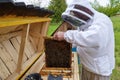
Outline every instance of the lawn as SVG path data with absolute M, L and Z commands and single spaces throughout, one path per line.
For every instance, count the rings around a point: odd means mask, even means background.
M 60 24 L 61 23 L 51 23 L 48 30 L 47 34 L 48 36 L 52 35 L 53 32 L 57 29 Z
M 113 72 L 112 79 L 110 80 L 120 80 L 120 40 L 119 42 L 120 38 L 120 16 L 113 16 L 115 17 L 111 17 L 112 23 L 113 21 L 115 35 L 115 54 L 116 62 L 116 66 Z
M 114 16 L 112 17 L 111 18 L 111 19 L 113 23 L 114 27 L 115 39 L 115 53 L 116 65 L 114 70 L 113 71 L 112 77 L 111 80 L 120 80 L 120 40 L 119 42 L 120 38 L 120 16 Z M 47 33 L 49 37 L 54 31 L 55 31 L 60 24 L 61 23 L 51 23 L 49 29 L 48 28 L 48 33 Z

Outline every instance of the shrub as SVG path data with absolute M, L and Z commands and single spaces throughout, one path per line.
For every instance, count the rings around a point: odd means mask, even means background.
M 96 10 L 105 14 L 109 16 L 109 17 L 112 16 L 116 15 L 119 11 L 120 9 L 120 4 L 118 5 L 117 5 L 113 7 L 109 5 L 105 7 L 101 6 L 100 6 L 97 8 L 95 8 Z
M 65 0 L 51 0 L 49 7 L 48 6 L 49 9 L 54 11 L 54 15 L 52 17 L 53 20 L 51 21 L 56 22 L 60 22 L 62 20 L 61 17 L 62 12 L 64 12 L 67 6 L 65 2 Z
M 92 4 L 94 8 L 98 11 L 103 13 L 110 17 L 116 15 L 119 11 L 120 13 L 120 1 L 112 0 L 110 0 L 110 4 L 109 4 L 106 6 L 102 6 L 95 0 L 94 4 L 93 2 Z

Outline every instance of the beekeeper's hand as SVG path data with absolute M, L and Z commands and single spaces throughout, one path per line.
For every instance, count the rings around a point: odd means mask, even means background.
M 66 32 L 64 32 L 58 31 L 60 32 L 56 32 L 53 36 L 53 39 L 56 40 L 60 41 L 64 40 L 64 33 Z

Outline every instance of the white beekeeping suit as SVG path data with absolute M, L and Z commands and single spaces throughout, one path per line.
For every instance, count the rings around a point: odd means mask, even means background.
M 89 71 L 99 75 L 106 76 L 110 76 L 114 67 L 115 63 L 114 52 L 114 37 L 113 26 L 111 20 L 105 15 L 101 13 L 100 13 L 93 9 L 87 0 L 72 0 L 71 3 L 69 3 L 67 8 L 65 12 L 63 12 L 62 16 L 63 20 L 64 20 L 74 26 L 79 28 L 79 30 L 69 30 L 64 34 L 64 38 L 66 41 L 76 45 L 77 47 L 77 51 L 80 57 L 81 64 Z M 87 10 L 82 10 L 85 9 Z
M 26 6 L 29 5 L 33 5 L 33 3 L 29 0 L 11 0 L 15 3 L 17 3 L 24 2 Z

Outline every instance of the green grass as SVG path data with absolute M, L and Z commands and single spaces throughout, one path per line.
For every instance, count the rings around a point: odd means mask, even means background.
M 120 80 L 120 40 L 119 42 L 120 38 L 120 16 L 113 16 L 115 17 L 111 17 L 112 23 L 113 21 L 115 35 L 115 53 L 116 65 L 114 70 L 113 71 L 112 77 L 111 80 Z
M 50 36 L 51 36 L 53 32 L 57 29 L 60 24 L 61 23 L 51 23 L 48 30 L 47 35 Z
M 112 17 L 111 18 L 111 19 L 113 23 L 114 27 L 115 39 L 115 55 L 116 65 L 114 71 L 113 69 L 113 73 L 111 79 L 112 80 L 120 80 L 120 16 L 114 16 Z M 48 33 L 47 33 L 49 37 L 54 31 L 55 31 L 60 24 L 61 23 L 51 23 L 49 29 L 48 28 Z

